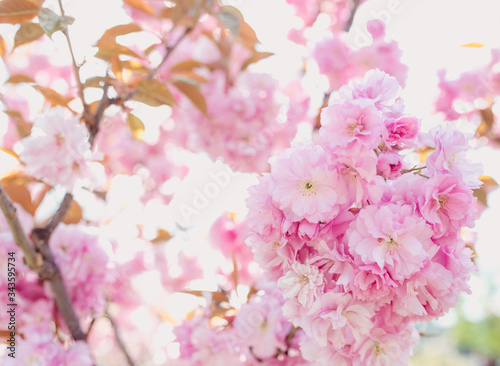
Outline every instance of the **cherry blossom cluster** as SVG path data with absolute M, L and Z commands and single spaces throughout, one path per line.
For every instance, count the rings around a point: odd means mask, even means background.
M 293 84 L 288 88 L 281 88 L 279 82 L 268 74 L 245 71 L 238 74 L 235 80 L 231 80 L 221 71 L 215 71 L 210 74 L 208 81 L 201 86 L 201 90 L 207 102 L 208 110 L 206 115 L 192 106 L 191 102 L 185 98 L 180 101 L 179 107 L 174 109 L 173 117 L 179 137 L 176 139 L 183 142 L 188 149 L 197 152 L 205 152 L 214 159 L 221 157 L 232 169 L 247 172 L 262 172 L 268 169 L 267 159 L 277 152 L 287 148 L 295 135 L 298 123 L 306 121 L 309 97 Z
M 257 270 L 250 247 L 245 244 L 245 240 L 248 235 L 248 227 L 246 221 L 236 222 L 233 218 L 226 214 L 217 219 L 212 226 L 209 233 L 209 240 L 213 249 L 221 253 L 224 259 L 218 268 L 218 272 L 222 275 L 221 286 L 224 290 L 228 291 L 234 288 L 235 272 L 237 275 L 237 280 L 238 284 L 250 286 L 254 284 L 256 277 L 262 273 Z
M 396 41 L 387 40 L 385 36 L 385 23 L 380 20 L 372 20 L 367 23 L 367 30 L 373 39 L 373 42 L 358 49 L 355 49 L 345 40 L 346 32 L 337 32 L 331 37 L 324 39 L 318 43 L 312 53 L 314 59 L 318 65 L 320 73 L 327 76 L 330 84 L 330 90 L 336 90 L 347 83 L 354 78 L 361 78 L 369 69 L 379 69 L 396 78 L 403 87 L 405 84 L 408 72 L 408 67 L 401 62 L 402 53 Z
M 20 351 L 15 358 L 5 357 L 2 361 L 2 365 L 45 365 L 49 366 L 70 365 L 90 366 L 94 364 L 88 344 L 82 341 L 73 342 L 65 336 L 66 328 L 63 321 L 59 317 L 54 321 L 56 306 L 54 296 L 46 284 L 41 284 L 36 273 L 32 271 L 22 262 L 22 252 L 14 242 L 13 236 L 4 217 L 0 215 L 0 245 L 3 249 L 1 255 L 2 270 L 0 278 L 2 296 L 6 299 L 7 283 L 7 253 L 11 252 L 15 253 L 16 263 L 16 302 L 17 306 L 16 327 L 16 334 L 24 336 L 16 338 Z M 97 241 L 97 236 L 91 232 L 75 225 L 57 227 L 51 242 L 54 247 L 54 257 L 64 275 L 70 297 L 78 310 L 84 315 L 102 311 L 104 286 L 107 275 L 107 254 L 104 249 Z M 27 230 L 33 226 L 33 219 L 19 207 L 18 212 L 23 225 Z M 0 319 L 4 324 L 8 323 L 7 313 L 1 312 Z
M 439 70 L 439 94 L 435 103 L 435 108 L 437 112 L 443 112 L 447 120 L 455 120 L 462 116 L 470 118 L 479 110 L 489 108 L 495 101 L 500 92 L 500 72 L 498 72 L 498 67 L 500 63 L 500 49 L 492 49 L 490 61 L 485 65 L 476 69 L 467 71 L 461 74 L 458 78 L 450 79 L 445 70 Z
M 252 232 L 248 240 L 257 261 L 265 270 L 267 277 L 276 281 L 286 300 L 283 309 L 285 315 L 309 337 L 301 343 L 302 356 L 316 365 L 406 365 L 418 338 L 415 322 L 436 319 L 457 304 L 459 293 L 470 291 L 467 282 L 475 267 L 472 261 L 472 250 L 466 246 L 460 235 L 462 227 L 472 227 L 477 214 L 472 189 L 479 187 L 480 167 L 466 160 L 467 136 L 451 125 L 446 128 L 437 127 L 426 134 L 419 133 L 420 123 L 416 117 L 405 114 L 399 81 L 379 70 L 371 70 L 360 80 L 351 82 L 336 93 L 321 113 L 320 144 L 304 143 L 295 145 L 271 160 L 271 173 L 262 176 L 258 185 L 250 188 L 248 223 Z M 424 163 L 409 164 L 420 144 L 426 145 L 431 152 Z
M 168 204 L 169 198 L 159 194 L 163 183 L 174 176 L 181 178 L 187 174 L 189 169 L 174 159 L 175 150 L 174 146 L 170 140 L 171 136 L 163 127 L 159 129 L 157 138 L 151 142 L 133 137 L 127 124 L 127 116 L 123 113 L 106 115 L 101 125 L 100 132 L 95 140 L 100 153 L 104 154 L 103 164 L 106 172 L 109 176 L 123 174 L 131 176 L 136 175 L 141 177 L 145 193 L 142 199 L 159 198 Z
M 283 314 L 281 308 L 285 301 L 276 285 L 268 282 L 262 281 L 258 287 L 259 291 L 237 310 L 233 309 L 222 311 L 218 316 L 207 309 L 190 319 L 186 320 L 174 329 L 176 340 L 180 346 L 180 358 L 172 363 L 177 366 L 205 366 L 234 365 L 255 366 L 259 365 L 276 366 L 304 366 L 310 364 L 301 357 L 298 340 L 305 336 L 302 330 L 294 328 L 290 322 Z
M 98 156 L 92 152 L 88 138 L 89 134 L 85 124 L 81 123 L 79 114 L 68 118 L 63 108 L 57 107 L 49 110 L 34 122 L 30 135 L 21 141 L 22 147 L 20 159 L 25 165 L 28 172 L 34 177 L 54 186 L 61 185 L 71 192 L 77 183 L 85 181 L 95 186 L 99 184 L 99 164 L 93 162 Z
M 286 2 L 294 8 L 295 14 L 301 21 L 300 27 L 291 28 L 288 34 L 288 38 L 298 44 L 306 44 L 307 40 L 304 36 L 304 32 L 307 28 L 314 27 L 319 15 L 322 14 L 328 19 L 329 30 L 334 31 L 339 31 L 343 29 L 353 10 L 352 7 L 353 3 L 349 0 L 319 0 L 315 1 L 305 0 L 286 0 Z

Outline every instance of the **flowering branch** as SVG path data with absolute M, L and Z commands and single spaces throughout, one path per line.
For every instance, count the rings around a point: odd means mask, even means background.
M 5 217 L 13 235 L 14 241 L 23 252 L 26 264 L 31 268 L 35 270 L 40 269 L 44 264 L 42 256 L 34 248 L 30 240 L 26 235 L 20 223 L 17 215 L 17 211 L 4 189 L 2 184 L 0 182 L 0 207 Z
M 72 194 L 68 193 L 67 192 L 61 203 L 59 208 L 58 209 L 52 217 L 49 222 L 44 228 L 45 232 L 50 236 L 53 232 L 59 223 L 63 220 L 71 205 L 73 198 Z
M 32 235 L 35 247 L 24 231 L 18 218 L 16 209 L 0 183 L 0 207 L 11 229 L 15 243 L 23 252 L 26 264 L 39 275 L 41 279 L 48 280 L 53 291 L 58 309 L 66 324 L 74 340 L 86 340 L 86 336 L 82 330 L 65 286 L 59 269 L 55 262 L 47 242 L 51 233 L 45 228 L 36 228 L 32 230 Z M 57 219 L 61 214 L 59 209 L 55 216 L 56 220 L 51 220 L 51 222 L 58 222 Z M 50 227 L 57 224 L 51 225 L 49 222 Z
M 117 327 L 116 324 L 113 319 L 110 315 L 108 311 L 106 311 L 105 315 L 108 319 L 113 329 L 116 340 L 118 345 L 125 357 L 129 366 L 135 366 L 135 364 L 128 352 L 119 332 Z
M 350 16 L 347 22 L 346 22 L 344 30 L 347 32 L 349 31 L 352 25 L 354 18 L 356 12 L 360 3 L 360 0 L 353 0 L 353 7 L 351 11 Z

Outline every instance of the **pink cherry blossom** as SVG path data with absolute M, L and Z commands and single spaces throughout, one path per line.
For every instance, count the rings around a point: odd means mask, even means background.
M 285 276 L 279 279 L 278 284 L 279 288 L 283 291 L 283 295 L 286 299 L 296 297 L 302 306 L 309 307 L 321 293 L 323 289 L 324 283 L 323 275 L 320 272 L 316 266 L 305 264 L 295 263 L 291 265 L 291 270 L 287 272 Z
M 67 119 L 63 108 L 54 108 L 49 110 L 47 114 L 39 118 L 35 122 L 30 136 L 22 140 L 23 150 L 20 154 L 20 158 L 31 175 L 52 185 L 62 184 L 67 190 L 71 191 L 78 180 L 83 180 L 94 176 L 91 166 L 92 154 L 88 140 L 88 131 L 84 124 L 79 121 L 81 117 L 77 116 Z
M 407 278 L 424 266 L 425 261 L 434 255 L 435 249 L 430 239 L 432 235 L 431 229 L 422 218 L 416 215 L 411 206 L 403 206 L 391 204 L 380 207 L 368 206 L 361 210 L 356 220 L 351 225 L 347 233 L 350 249 L 354 256 L 356 264 L 376 264 L 380 270 L 387 270 L 393 278 L 398 279 Z
M 422 188 L 422 196 L 419 197 L 419 208 L 422 215 L 433 228 L 435 238 L 449 233 L 456 233 L 463 226 L 473 226 L 473 220 L 476 210 L 474 204 L 476 200 L 473 196 L 471 190 L 462 184 L 456 176 L 442 174 L 444 175 L 436 175 L 426 182 Z
M 329 221 L 335 217 L 346 202 L 346 198 L 342 193 L 345 189 L 336 172 L 329 169 L 326 154 L 320 146 L 305 145 L 300 147 L 289 149 L 274 162 L 271 167 L 271 175 L 274 185 L 272 195 L 273 200 L 284 213 L 286 217 L 293 221 L 298 221 L 304 218 L 313 223 Z
M 370 99 L 358 99 L 351 101 L 347 101 L 342 104 L 332 104 L 322 110 L 321 115 L 321 120 L 322 126 L 320 130 L 320 134 L 323 142 L 328 149 L 334 151 L 340 148 L 348 151 L 353 148 L 361 147 L 367 150 L 373 149 L 380 144 L 382 131 L 384 126 L 381 116 L 374 104 Z

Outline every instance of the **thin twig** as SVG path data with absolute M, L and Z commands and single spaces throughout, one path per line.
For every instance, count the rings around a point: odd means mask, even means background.
M 115 322 L 114 321 L 107 310 L 106 310 L 105 314 L 109 321 L 113 329 L 115 337 L 119 347 L 124 355 L 126 359 L 129 366 L 135 366 L 135 364 L 127 350 L 125 345 L 122 339 Z
M 49 246 L 48 241 L 50 237 L 49 233 L 43 228 L 36 228 L 32 230 L 31 235 L 36 247 L 43 257 L 44 262 L 51 266 L 51 273 L 45 273 L 39 272 L 40 277 L 44 280 L 48 280 L 54 294 L 55 300 L 58 310 L 65 322 L 74 340 L 86 340 L 86 336 L 82 329 L 65 285 L 60 271 L 55 261 Z
M 69 209 L 70 209 L 73 198 L 72 194 L 66 193 L 59 207 L 48 223 L 44 228 L 48 235 L 50 238 L 50 236 L 58 225 L 64 218 Z
M 94 145 L 96 137 L 100 127 L 100 123 L 104 115 L 104 113 L 108 106 L 113 104 L 108 95 L 108 91 L 110 84 L 106 83 L 103 88 L 103 95 L 99 103 L 91 124 L 88 126 L 90 135 L 89 137 L 89 141 L 92 147 Z
M 89 109 L 84 97 L 84 90 L 83 85 L 81 81 L 80 74 L 80 66 L 77 64 L 73 49 L 72 43 L 69 34 L 68 30 L 69 29 L 65 28 L 61 30 L 66 39 L 70 53 L 73 67 L 77 84 L 78 93 L 83 105 L 84 109 L 85 115 L 88 114 Z M 62 3 L 62 0 L 58 0 L 60 10 L 63 17 L 65 13 Z
M 194 26 L 189 26 L 187 27 L 186 27 L 183 33 L 177 40 L 175 43 L 166 47 L 166 53 L 159 65 L 152 71 L 148 77 L 148 79 L 153 79 L 157 73 L 165 63 L 168 59 L 172 53 L 182 41 L 194 28 Z
M 348 32 L 352 26 L 355 15 L 356 12 L 360 3 L 360 0 L 353 0 L 353 6 L 351 10 L 350 16 L 344 27 L 344 31 Z
M 161 68 L 169 58 L 172 53 L 186 36 L 194 29 L 194 25 L 190 26 L 186 27 L 182 35 L 177 39 L 175 43 L 166 47 L 166 53 L 162 60 L 157 66 L 157 67 L 152 70 L 146 80 L 152 80 L 154 78 Z M 122 102 L 129 100 L 137 93 L 137 90 L 127 93 L 122 99 Z

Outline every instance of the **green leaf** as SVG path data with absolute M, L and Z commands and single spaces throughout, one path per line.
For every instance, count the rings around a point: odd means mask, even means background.
M 54 32 L 65 29 L 69 25 L 73 24 L 75 19 L 73 17 L 65 16 L 60 16 L 51 10 L 47 8 L 42 8 L 39 13 L 40 24 L 43 29 L 50 38 Z
M 225 27 L 229 29 L 234 36 L 236 36 L 239 34 L 242 21 L 243 21 L 243 17 L 240 11 L 234 7 L 230 6 L 223 6 L 217 13 L 218 17 Z

